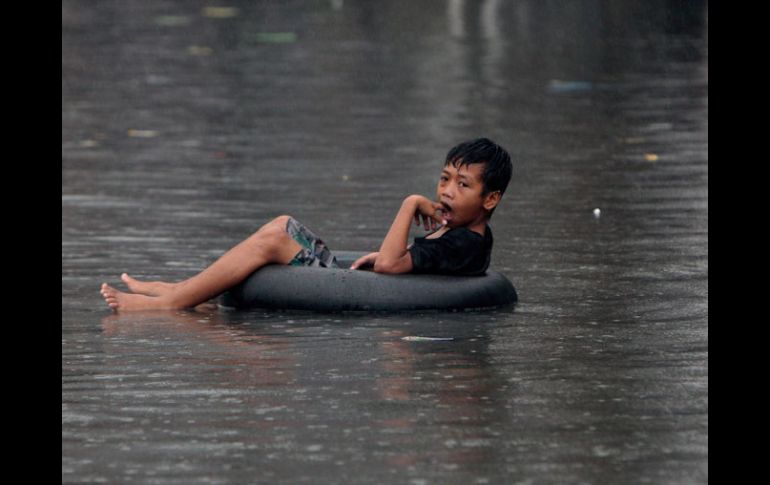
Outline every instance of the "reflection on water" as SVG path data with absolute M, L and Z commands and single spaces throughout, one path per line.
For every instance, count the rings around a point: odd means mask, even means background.
M 295 483 L 306 481 L 410 483 L 589 482 L 697 483 L 708 479 L 708 123 L 707 5 L 696 2 L 515 2 L 487 1 L 373 2 L 84 3 L 67 0 L 62 13 L 62 482 L 242 483 L 252 481 Z M 193 311 L 115 316 L 104 310 L 97 286 L 125 271 L 150 278 L 177 279 L 189 277 L 270 218 L 289 212 L 324 236 L 333 249 L 376 249 L 404 195 L 431 194 L 445 153 L 455 142 L 487 135 L 508 148 L 515 158 L 514 180 L 492 222 L 496 238 L 492 265 L 515 283 L 521 300 L 515 311 L 390 315 Z M 407 336 L 454 337 L 447 341 L 408 341 Z
M 81 369 L 119 367 L 119 374 L 100 374 L 89 391 L 94 398 L 77 415 L 65 405 L 64 422 L 74 428 L 83 428 L 84 434 L 106 409 L 115 416 L 109 440 L 118 443 L 122 456 L 139 467 L 147 458 L 175 450 L 186 455 L 168 471 L 183 473 L 198 469 L 208 459 L 217 462 L 235 459 L 244 461 L 237 477 L 257 472 L 267 480 L 290 470 L 299 471 L 298 479 L 311 479 L 319 473 L 357 477 L 368 471 L 373 459 L 381 463 L 383 476 L 414 472 L 424 465 L 436 464 L 436 477 L 449 476 L 461 466 L 482 470 L 498 454 L 491 440 L 507 420 L 499 409 L 507 405 L 499 394 L 512 386 L 489 362 L 487 321 L 495 316 L 485 315 L 483 323 L 469 325 L 468 315 L 441 315 L 435 320 L 401 317 L 361 318 L 348 316 L 314 316 L 178 312 L 166 314 L 109 316 L 102 319 L 102 354 L 94 362 L 77 356 L 72 364 Z M 413 344 L 402 340 L 402 336 L 426 332 L 454 336 L 452 343 Z M 88 443 L 74 453 L 89 454 Z

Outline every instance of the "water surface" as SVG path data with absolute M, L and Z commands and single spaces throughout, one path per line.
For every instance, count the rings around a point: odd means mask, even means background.
M 707 483 L 708 479 L 708 6 L 698 2 L 538 2 L 534 1 L 326 2 L 66 2 L 62 3 L 62 481 L 122 483 Z M 288 212 L 322 235 L 333 249 L 376 250 L 403 198 L 412 193 L 433 194 L 443 158 L 452 144 L 485 135 L 507 147 L 515 159 L 514 179 L 492 221 L 495 237 L 492 265 L 515 283 L 521 301 L 515 308 L 483 312 L 377 315 L 205 310 L 112 316 L 97 293 L 102 280 L 117 284 L 121 271 L 148 278 L 177 279 L 191 276 L 272 217 Z M 453 338 L 437 342 L 407 341 L 407 335 Z

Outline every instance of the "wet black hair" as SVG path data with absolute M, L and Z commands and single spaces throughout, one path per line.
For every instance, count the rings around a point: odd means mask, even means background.
M 482 197 L 498 190 L 503 195 L 508 185 L 512 175 L 512 164 L 510 156 L 504 148 L 487 138 L 479 138 L 461 143 L 454 147 L 448 152 L 444 166 L 451 164 L 456 168 L 466 165 L 484 163 L 484 170 L 482 178 L 483 184 Z M 494 207 L 489 213 L 494 212 Z

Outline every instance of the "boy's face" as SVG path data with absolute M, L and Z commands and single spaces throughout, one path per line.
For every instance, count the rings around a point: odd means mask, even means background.
M 488 211 L 496 206 L 500 198 L 500 192 L 493 192 L 482 197 L 483 187 L 483 179 L 484 163 L 469 164 L 456 167 L 450 162 L 443 168 L 437 188 L 437 199 L 446 209 L 441 212 L 449 227 L 457 227 L 472 226 L 486 220 Z

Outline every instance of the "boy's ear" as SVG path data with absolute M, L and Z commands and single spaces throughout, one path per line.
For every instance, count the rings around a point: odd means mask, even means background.
M 485 210 L 489 211 L 497 206 L 501 199 L 502 195 L 500 191 L 493 191 L 488 194 L 484 197 L 483 206 Z

